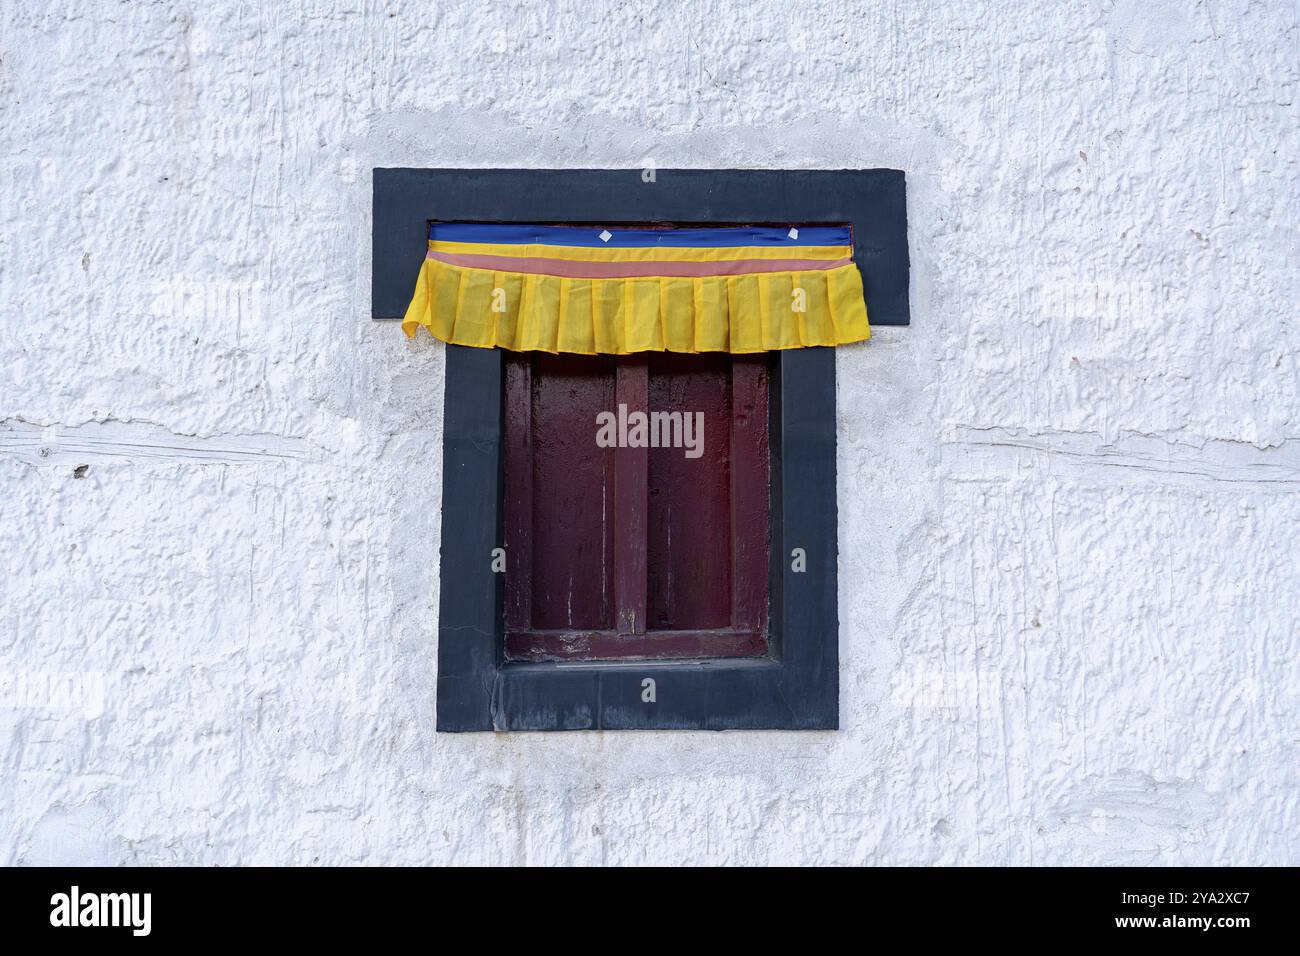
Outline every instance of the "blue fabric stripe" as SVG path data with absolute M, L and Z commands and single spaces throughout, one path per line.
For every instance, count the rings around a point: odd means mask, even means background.
M 517 244 L 540 244 L 561 246 L 626 248 L 661 247 L 816 246 L 851 246 L 850 228 L 840 226 L 798 226 L 798 238 L 790 238 L 789 227 L 725 227 L 653 229 L 629 229 L 609 228 L 612 237 L 607 242 L 600 239 L 603 226 L 549 226 L 532 224 L 430 223 L 429 240 L 474 243 Z

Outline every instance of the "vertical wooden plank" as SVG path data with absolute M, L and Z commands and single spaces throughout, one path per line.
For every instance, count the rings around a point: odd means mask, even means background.
M 648 456 L 648 559 L 647 627 L 652 631 L 726 628 L 732 624 L 731 437 L 732 428 L 731 357 L 725 354 L 688 354 L 654 353 L 649 362 L 649 408 L 652 415 L 671 416 L 671 427 L 654 429 L 661 447 L 651 447 Z M 685 447 L 686 423 L 689 422 L 693 448 Z
M 768 629 L 769 523 L 769 475 L 770 463 L 768 429 L 769 397 L 769 360 L 767 355 L 735 356 L 732 363 L 732 424 L 731 443 L 732 513 L 733 627 L 758 631 L 765 636 Z
M 530 354 L 509 353 L 506 358 L 504 469 L 505 473 L 506 625 L 510 630 L 524 630 L 531 627 L 533 489 L 532 484 L 532 360 Z
M 597 445 L 597 417 L 615 406 L 615 362 L 609 356 L 535 354 L 532 369 L 532 520 L 531 617 L 534 630 L 565 630 L 612 629 L 615 625 L 613 535 L 615 449 Z
M 614 532 L 616 629 L 619 634 L 643 634 L 646 628 L 647 547 L 647 448 L 622 447 L 625 443 L 621 442 L 615 453 L 615 515 Z M 645 413 L 648 406 L 648 364 L 645 356 L 636 355 L 619 361 L 616 370 L 616 399 L 619 418 L 637 411 Z

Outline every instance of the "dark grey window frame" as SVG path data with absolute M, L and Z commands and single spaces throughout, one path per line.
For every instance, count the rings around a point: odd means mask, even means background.
M 771 415 L 772 485 L 771 650 L 766 658 L 659 662 L 521 663 L 504 661 L 504 581 L 491 567 L 491 551 L 503 545 L 503 351 L 448 345 L 446 359 L 436 729 L 453 732 L 498 730 L 769 729 L 832 730 L 838 728 L 838 659 L 835 350 L 826 347 L 775 352 Z M 423 255 L 428 220 L 636 222 L 850 222 L 873 326 L 908 324 L 904 174 L 895 170 L 792 171 L 658 170 L 653 183 L 644 183 L 640 171 L 375 169 L 373 312 L 376 319 L 402 315 Z M 807 570 L 792 570 L 792 549 L 803 548 Z M 645 700 L 645 680 L 654 680 L 654 701 Z

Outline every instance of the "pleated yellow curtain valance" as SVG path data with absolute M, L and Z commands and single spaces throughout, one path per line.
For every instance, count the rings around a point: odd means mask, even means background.
M 427 255 L 401 327 L 411 337 L 421 326 L 443 342 L 476 347 L 586 354 L 625 354 L 646 351 L 751 353 L 777 349 L 840 345 L 869 339 L 870 332 L 859 270 L 853 261 L 849 227 L 696 227 L 636 229 L 521 224 L 433 223 L 430 228 Z

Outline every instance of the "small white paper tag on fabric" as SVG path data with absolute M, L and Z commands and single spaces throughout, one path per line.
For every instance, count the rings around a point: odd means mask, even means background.
M 607 243 L 612 237 L 612 233 L 607 230 L 603 230 L 598 236 L 602 241 Z
M 798 239 L 798 229 L 794 227 L 791 227 L 788 233 L 789 238 L 794 239 Z

